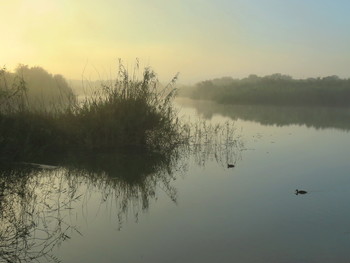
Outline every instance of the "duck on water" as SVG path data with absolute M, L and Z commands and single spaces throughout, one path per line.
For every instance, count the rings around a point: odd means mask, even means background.
M 295 192 L 296 195 L 301 194 L 307 194 L 307 191 L 301 190 L 296 189 Z

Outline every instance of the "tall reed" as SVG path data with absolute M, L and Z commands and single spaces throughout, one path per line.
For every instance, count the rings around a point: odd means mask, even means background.
M 0 116 L 0 152 L 2 157 L 6 156 L 15 159 L 21 156 L 52 153 L 64 153 L 74 151 L 108 151 L 134 147 L 138 147 L 149 150 L 161 152 L 168 152 L 185 139 L 181 134 L 181 128 L 177 120 L 177 115 L 172 105 L 175 94 L 175 84 L 177 76 L 165 87 L 161 86 L 154 71 L 150 68 L 145 68 L 139 80 L 134 73 L 131 77 L 126 68 L 120 62 L 118 76 L 114 84 L 104 84 L 97 88 L 93 96 L 87 97 L 81 102 L 72 98 L 68 104 L 49 110 L 32 107 L 26 98 L 27 92 L 24 81 L 19 81 L 20 85 L 1 89 L 0 98 L 1 105 Z

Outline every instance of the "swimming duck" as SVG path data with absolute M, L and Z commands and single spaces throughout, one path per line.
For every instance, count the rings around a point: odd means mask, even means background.
M 295 193 L 296 195 L 301 194 L 306 194 L 307 192 L 308 191 L 300 190 L 296 189 L 295 191 L 297 191 Z
M 234 168 L 236 166 L 233 164 L 227 164 L 227 168 Z

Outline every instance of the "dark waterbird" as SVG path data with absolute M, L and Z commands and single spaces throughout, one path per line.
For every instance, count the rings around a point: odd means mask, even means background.
M 236 166 L 233 164 L 227 164 L 227 168 L 234 168 Z
M 306 194 L 307 192 L 308 191 L 300 190 L 296 189 L 295 192 L 296 195 L 301 194 Z

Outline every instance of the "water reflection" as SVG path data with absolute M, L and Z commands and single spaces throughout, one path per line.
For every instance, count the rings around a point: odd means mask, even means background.
M 322 107 L 298 107 L 280 106 L 258 105 L 229 105 L 219 104 L 208 101 L 196 101 L 182 98 L 177 100 L 180 105 L 192 107 L 196 109 L 200 115 L 207 119 L 211 119 L 214 114 L 219 114 L 230 118 L 234 120 L 240 119 L 248 121 L 253 121 L 265 125 L 274 125 L 278 126 L 293 125 L 304 125 L 318 129 L 333 128 L 348 131 L 350 130 L 350 108 Z
M 122 227 L 123 215 L 129 214 L 129 208 L 132 207 L 133 214 L 137 218 L 139 212 L 148 210 L 150 204 L 150 200 L 156 198 L 157 194 L 157 188 L 161 188 L 173 202 L 176 202 L 177 190 L 170 184 L 175 178 L 175 173 L 184 173 L 186 170 L 186 164 L 180 161 L 181 157 L 178 152 L 174 152 L 168 155 L 163 155 L 143 151 L 139 152 L 130 152 L 88 155 L 73 158 L 64 164 L 68 171 L 69 175 L 67 178 L 71 185 L 84 184 L 88 189 L 97 188 L 102 197 L 102 202 L 112 199 L 117 203 L 118 211 L 119 227 Z
M 165 155 L 136 150 L 120 153 L 96 154 L 88 154 L 62 157 L 52 156 L 44 160 L 34 159 L 35 163 L 45 163 L 51 166 L 44 166 L 32 163 L 0 164 L 0 261 L 11 262 L 59 262 L 52 251 L 64 241 L 77 234 L 83 234 L 79 228 L 78 210 L 86 209 L 91 196 L 99 194 L 100 206 L 105 203 L 109 207 L 114 207 L 111 212 L 116 213 L 117 224 L 120 229 L 130 215 L 137 221 L 140 213 L 148 210 L 152 200 L 156 200 L 160 192 L 165 193 L 172 202 L 177 202 L 177 189 L 172 185 L 177 176 L 185 175 L 187 169 L 189 157 L 194 155 L 194 159 L 200 165 L 205 165 L 206 161 L 215 159 L 219 162 L 236 162 L 239 142 L 231 132 L 231 125 L 220 131 L 218 127 L 211 127 L 202 122 L 206 129 L 205 136 L 193 136 L 191 146 L 181 147 L 175 151 Z M 213 140 L 213 131 L 225 136 L 225 143 L 221 139 Z
M 58 175 L 56 170 L 53 175 L 25 165 L 15 167 L 2 165 L 0 177 L 0 259 L 6 262 L 15 262 L 50 261 L 58 262 L 58 259 L 51 255 L 51 250 L 63 241 L 70 238 L 71 231 L 78 231 L 76 227 L 69 222 L 63 215 L 79 197 L 74 189 L 64 185 L 64 179 Z
M 120 154 L 114 153 L 79 156 L 75 158 L 60 160 L 61 164 L 55 169 L 45 169 L 46 166 L 42 166 L 35 164 L 2 165 L 0 173 L 0 226 L 0 258 L 6 262 L 31 262 L 35 260 L 41 262 L 60 261 L 51 254 L 53 248 L 70 238 L 72 231 L 79 232 L 76 220 L 71 216 L 77 206 L 85 206 L 91 193 L 98 191 L 101 196 L 101 203 L 108 202 L 113 202 L 118 206 L 117 213 L 120 228 L 122 225 L 123 217 L 128 215 L 130 207 L 136 220 L 139 212 L 149 209 L 150 200 L 156 197 L 157 188 L 161 188 L 169 197 L 172 201 L 176 202 L 176 189 L 170 185 L 176 171 L 183 171 L 186 167 L 180 167 L 178 160 L 179 155 L 161 156 L 156 154 L 142 153 L 134 154 L 128 153 Z

